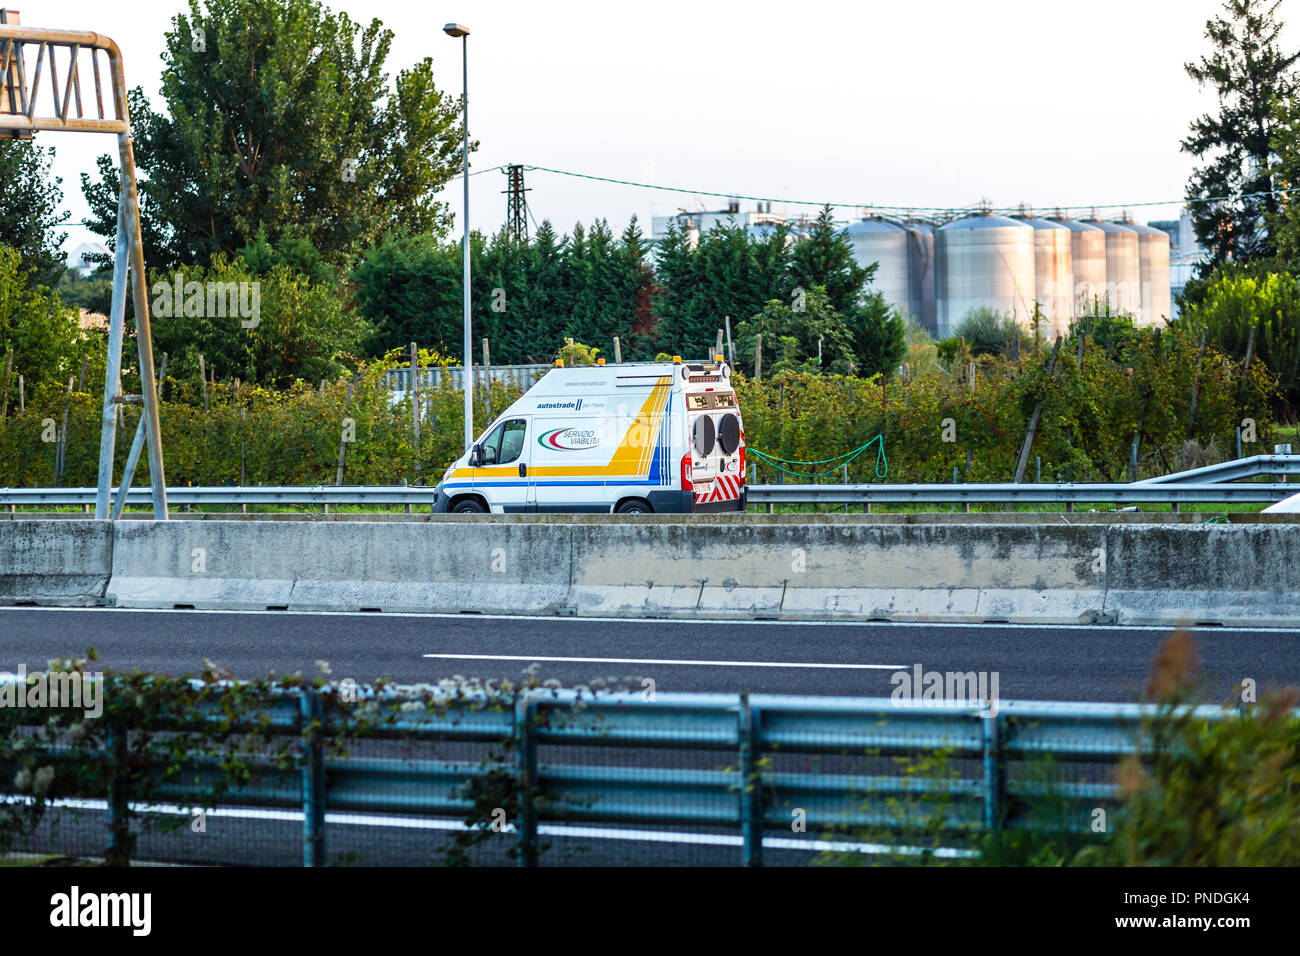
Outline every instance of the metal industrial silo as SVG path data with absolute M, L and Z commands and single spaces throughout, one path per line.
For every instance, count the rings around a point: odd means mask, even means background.
M 1035 284 L 1036 298 L 1043 316 L 1053 333 L 1067 333 L 1073 314 L 1073 292 L 1074 288 L 1071 231 L 1062 224 L 1024 214 L 1013 217 L 1031 226 L 1034 230 L 1035 268 Z
M 871 287 L 880 292 L 890 305 L 901 311 L 910 311 L 909 283 L 908 233 L 903 227 L 883 219 L 869 218 L 850 224 L 846 230 L 856 262 L 865 268 L 877 263 Z
M 1071 257 L 1073 281 L 1072 313 L 1075 317 L 1092 311 L 1094 298 L 1105 295 L 1107 279 L 1105 233 L 1094 225 L 1069 219 L 1058 210 L 1057 215 L 1049 219 L 1071 230 Z
M 1034 228 L 1014 219 L 985 213 L 956 220 L 941 227 L 936 231 L 937 293 L 937 334 L 941 337 L 950 337 L 971 309 L 986 308 L 1014 316 L 1019 322 L 1029 322 L 1035 291 Z
M 935 255 L 935 230 L 932 225 L 918 221 L 910 221 L 905 224 L 908 236 L 909 274 L 909 311 L 923 327 L 932 334 L 936 334 L 936 278 Z
M 1106 292 L 1112 311 L 1131 314 L 1137 319 L 1140 300 L 1140 263 L 1137 233 L 1132 229 L 1119 223 L 1102 221 L 1095 218 L 1083 221 L 1099 228 L 1105 233 L 1107 278 Z
M 1127 218 L 1121 223 L 1137 232 L 1139 252 L 1139 277 L 1140 283 L 1138 299 L 1139 310 L 1138 322 L 1143 325 L 1164 325 L 1172 313 L 1172 305 L 1170 271 L 1170 238 L 1167 232 L 1150 226 L 1136 223 Z

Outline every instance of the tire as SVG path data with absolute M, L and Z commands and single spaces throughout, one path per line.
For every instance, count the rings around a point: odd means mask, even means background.
M 616 509 L 616 513 L 623 514 L 649 514 L 653 513 L 653 509 L 648 502 L 642 499 L 630 499 L 621 503 Z
M 457 514 L 478 514 L 487 513 L 487 509 L 479 500 L 472 498 L 467 498 L 459 501 L 451 508 L 451 512 Z

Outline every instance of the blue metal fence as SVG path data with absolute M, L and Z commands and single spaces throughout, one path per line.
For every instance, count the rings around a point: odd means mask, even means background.
M 1086 833 L 1093 811 L 1116 801 L 1110 772 L 1117 758 L 1134 751 L 1141 722 L 1155 712 L 1151 706 L 1010 701 L 974 704 L 760 695 L 598 694 L 566 690 L 533 691 L 504 701 L 481 695 L 459 696 L 445 707 L 429 707 L 430 689 L 385 689 L 378 694 L 363 687 L 357 697 L 397 716 L 366 731 L 373 737 L 440 742 L 505 743 L 503 769 L 512 779 L 518 807 L 509 823 L 519 863 L 538 863 L 540 831 L 548 824 L 622 826 L 710 826 L 738 836 L 744 865 L 761 865 L 765 847 L 816 849 L 827 835 L 935 833 L 953 847 L 994 829 L 1035 827 L 1032 809 L 1050 796 L 1061 828 Z M 326 861 L 327 813 L 390 814 L 461 820 L 473 804 L 466 786 L 492 770 L 478 761 L 396 759 L 364 753 L 335 757 L 321 741 L 355 732 L 355 704 L 340 704 L 336 690 L 279 690 L 264 719 L 272 733 L 301 736 L 305 743 L 293 765 L 265 759 L 252 779 L 221 797 L 224 807 L 272 808 L 302 813 L 303 864 L 316 867 Z M 205 797 L 223 771 L 210 756 L 152 791 L 154 797 L 184 808 Z M 893 765 L 893 759 L 937 755 L 951 762 L 952 772 L 930 776 Z M 1044 759 L 1081 772 L 1048 784 L 1025 769 Z M 0 791 L 21 800 L 10 768 L 0 766 Z M 573 747 L 605 758 L 572 764 L 562 754 Z M 1196 714 L 1212 720 L 1231 718 L 1235 712 L 1201 706 Z

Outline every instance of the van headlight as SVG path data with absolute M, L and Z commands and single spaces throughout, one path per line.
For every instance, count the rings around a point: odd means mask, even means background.
M 457 465 L 454 462 L 446 468 L 439 483 L 445 483 L 452 475 Z

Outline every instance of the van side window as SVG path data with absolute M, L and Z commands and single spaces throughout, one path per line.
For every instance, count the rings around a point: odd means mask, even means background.
M 503 429 L 499 454 L 496 460 L 500 465 L 512 462 L 519 458 L 524 446 L 524 442 L 526 431 L 526 421 L 522 419 L 508 420 L 501 425 Z
M 497 460 L 504 423 L 495 428 L 481 443 L 483 465 L 495 464 Z
M 484 465 L 505 464 L 512 462 L 519 458 L 523 448 L 526 431 L 526 419 L 514 419 L 499 424 L 482 442 Z

